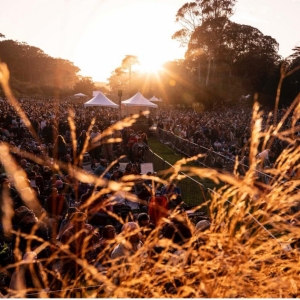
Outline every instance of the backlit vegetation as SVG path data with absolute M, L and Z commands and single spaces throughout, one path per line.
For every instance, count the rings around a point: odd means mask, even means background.
M 300 98 L 299 94 L 283 118 L 263 131 L 261 114 L 257 101 L 253 107 L 249 162 L 249 169 L 242 178 L 236 171 L 232 174 L 222 173 L 215 170 L 186 165 L 186 159 L 176 162 L 175 170 L 182 171 L 191 176 L 210 179 L 217 183 L 222 181 L 226 185 L 217 191 L 210 191 L 211 198 L 198 206 L 207 205 L 212 223 L 211 227 L 206 232 L 195 232 L 195 225 L 187 217 L 186 213 L 175 210 L 169 219 L 176 219 L 192 231 L 192 237 L 182 237 L 180 242 L 174 243 L 169 239 L 161 238 L 160 231 L 163 226 L 157 226 L 143 246 L 125 260 L 106 260 L 111 263 L 111 267 L 100 267 L 95 264 L 88 263 L 83 254 L 87 251 L 87 241 L 83 242 L 80 255 L 74 256 L 66 245 L 53 246 L 52 253 L 48 261 L 42 262 L 45 278 L 55 278 L 60 283 L 58 291 L 51 287 L 50 293 L 57 297 L 169 297 L 203 297 L 208 298 L 229 297 L 256 297 L 299 297 L 299 254 L 296 242 L 299 236 L 299 214 L 290 208 L 299 205 L 299 179 L 287 178 L 286 173 L 292 167 L 295 171 L 300 168 L 300 146 L 297 138 L 295 125 L 300 116 Z M 120 190 L 130 190 L 134 180 L 141 176 L 126 176 L 118 183 L 108 183 L 102 178 L 97 178 L 81 169 L 55 162 L 52 166 L 57 173 L 66 168 L 72 178 L 82 182 L 87 182 L 103 188 L 98 193 L 113 195 Z M 257 165 L 258 144 L 262 141 L 266 148 L 275 138 L 283 139 L 289 144 L 277 160 L 274 167 L 265 171 L 273 178 L 268 185 L 258 182 Z M 29 184 L 21 179 L 27 176 L 19 170 L 10 153 L 18 150 L 3 142 L 0 146 L 0 158 L 10 179 L 29 207 L 35 201 L 23 189 Z M 26 123 L 33 135 L 38 139 L 28 119 L 15 98 L 10 92 L 8 81 L 9 74 L 5 64 L 0 64 L 0 80 L 7 99 Z M 57 258 L 71 258 L 78 264 L 80 271 L 75 281 L 69 281 L 67 277 L 61 279 L 56 272 Z M 11 207 L 12 199 L 3 191 L 1 201 L 3 214 L 2 221 L 7 239 L 13 233 L 11 220 L 14 213 Z M 134 116 L 115 124 L 101 135 L 109 135 L 113 130 L 129 126 L 136 120 Z M 15 263 L 1 268 L 0 273 L 10 272 L 20 264 L 21 258 L 18 249 L 14 249 Z M 68 120 L 72 130 L 73 146 L 75 150 L 75 126 L 71 111 Z M 25 296 L 25 291 L 20 288 L 18 291 L 9 291 L 12 297 Z M 142 176 L 158 184 L 166 181 L 154 176 Z M 290 128 L 282 130 L 282 126 L 286 118 L 291 118 Z M 175 171 L 168 179 L 181 181 L 181 175 Z M 116 242 L 124 241 L 125 232 L 116 237 Z M 38 289 L 26 293 L 40 293 L 40 296 L 47 296 Z M 91 205 L 97 196 L 92 196 L 86 205 Z M 50 164 L 46 159 L 37 163 Z M 35 239 L 33 233 L 28 239 Z M 107 202 L 100 208 L 105 209 Z M 45 286 L 52 286 L 50 281 Z M 98 256 L 96 261 L 103 259 Z M 106 254 L 101 251 L 100 256 Z

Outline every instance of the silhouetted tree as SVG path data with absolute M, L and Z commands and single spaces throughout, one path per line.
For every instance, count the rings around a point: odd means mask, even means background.
M 82 77 L 75 85 L 73 90 L 75 94 L 76 93 L 81 93 L 85 94 L 89 96 L 92 96 L 93 92 L 94 89 L 95 91 L 95 85 L 91 78 L 92 77 Z

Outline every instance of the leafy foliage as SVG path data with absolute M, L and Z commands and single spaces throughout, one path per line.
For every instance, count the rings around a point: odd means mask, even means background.
M 73 89 L 75 93 L 81 93 L 85 94 L 89 96 L 92 96 L 93 90 L 95 90 L 95 85 L 90 77 L 84 77 L 77 81 Z
M 25 93 L 29 94 L 36 93 L 41 93 L 40 87 L 43 86 L 52 89 L 52 95 L 54 94 L 54 90 L 71 90 L 78 79 L 77 73 L 81 70 L 71 62 L 64 59 L 51 57 L 38 48 L 27 44 L 11 40 L 0 41 L 0 59 L 7 63 L 10 71 L 11 77 L 16 82 L 26 83 L 30 88 L 24 90 L 17 85 L 13 85 L 15 91 L 19 93 Z

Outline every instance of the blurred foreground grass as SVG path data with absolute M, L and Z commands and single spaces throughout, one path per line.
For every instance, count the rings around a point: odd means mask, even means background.
M 202 168 L 190 163 L 175 163 L 183 157 L 174 154 L 172 150 L 151 137 L 149 141 L 150 147 L 165 160 L 178 167 L 173 170 L 173 175 L 168 174 L 170 179 L 184 183 L 180 172 L 186 172 L 198 181 L 208 185 L 207 181 L 224 182 L 225 187 L 212 195 L 210 205 L 211 225 L 206 231 L 197 230 L 184 211 L 176 210 L 166 219 L 164 217 L 142 244 L 130 239 L 140 233 L 139 229 L 129 232 L 125 230 L 112 240 L 113 245 L 125 251 L 116 259 L 112 259 L 110 245 L 100 252 L 94 261 L 87 258 L 88 238 L 79 243 L 80 251 L 70 251 L 71 239 L 63 245 L 45 241 L 40 247 L 29 249 L 38 252 L 44 247 L 51 245 L 51 253 L 44 264 L 43 270 L 51 272 L 49 279 L 57 281 L 49 284 L 44 280 L 45 286 L 50 286 L 53 298 L 91 297 L 120 298 L 289 298 L 299 297 L 300 275 L 299 269 L 300 253 L 300 209 L 299 177 L 286 178 L 287 171 L 291 169 L 296 171 L 300 170 L 300 146 L 298 137 L 294 137 L 296 123 L 300 118 L 300 93 L 292 105 L 282 116 L 278 125 L 275 108 L 274 124 L 267 128 L 262 127 L 263 119 L 258 103 L 254 103 L 249 144 L 249 169 L 244 176 L 220 172 L 214 169 Z M 94 204 L 96 200 L 105 195 L 128 191 L 132 188 L 134 180 L 140 180 L 139 176 L 123 177 L 119 183 L 113 182 L 108 183 L 100 178 L 86 173 L 74 166 L 70 170 L 58 161 L 54 170 L 67 169 L 74 180 L 95 185 L 102 188 L 90 197 L 87 204 Z M 3 143 L 0 148 L 1 160 L 12 181 L 30 208 L 36 199 L 33 193 L 28 193 L 29 184 L 26 175 L 12 159 L 10 145 Z M 274 165 L 266 171 L 273 176 L 273 180 L 262 186 L 258 184 L 257 168 L 261 161 L 257 157 L 261 140 L 265 146 L 273 143 L 275 137 L 287 143 Z M 0 80 L 9 102 L 24 120 L 32 132 L 32 137 L 36 135 L 25 113 L 21 110 L 18 102 L 11 94 L 8 85 L 8 70 L 0 62 Z M 4 233 L 11 234 L 13 212 L 11 208 L 12 198 L 3 192 L 3 225 Z M 11 297 L 35 296 L 43 296 L 47 292 L 39 286 L 35 289 L 25 288 L 21 287 L 9 291 Z M 67 259 L 77 264 L 74 277 L 60 276 L 56 261 Z M 24 266 L 18 247 L 18 242 L 14 248 L 15 254 L 13 264 L 1 267 L 0 272 L 4 273 L 13 268 Z M 131 126 L 134 120 L 128 119 L 117 124 L 105 132 L 107 136 L 117 129 Z M 199 192 L 190 188 L 186 191 L 182 189 L 184 200 L 188 202 L 189 194 Z M 32 233 L 24 235 L 28 248 L 31 241 L 37 237 Z M 75 123 L 70 112 L 69 123 L 75 138 Z M 156 183 L 166 183 L 158 177 L 149 177 Z M 166 234 L 164 227 L 170 225 L 172 236 Z M 107 202 L 103 201 L 98 209 L 106 209 Z M 123 223 L 119 215 L 111 213 L 113 217 Z M 47 161 L 42 161 L 35 158 L 38 163 L 45 165 Z M 290 73 L 282 73 L 281 80 Z M 78 238 L 79 230 L 72 238 Z M 278 108 L 279 94 L 275 103 Z M 154 171 L 159 171 L 154 164 Z M 107 250 L 109 255 L 104 257 Z M 290 126 L 283 126 L 286 122 Z M 74 137 L 74 150 L 76 144 Z

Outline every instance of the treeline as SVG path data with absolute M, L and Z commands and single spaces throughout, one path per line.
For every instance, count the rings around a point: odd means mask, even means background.
M 157 75 L 145 75 L 133 70 L 132 66 L 138 62 L 138 57 L 131 55 L 125 57 L 120 66 L 113 71 L 109 79 L 113 95 L 117 94 L 117 89 L 122 89 L 129 97 L 139 90 L 148 97 L 155 95 L 162 98 L 166 103 L 174 104 L 179 103 L 189 104 L 198 102 L 205 108 L 211 108 L 222 103 L 232 104 L 237 101 L 248 101 L 252 106 L 254 93 L 258 93 L 260 103 L 273 106 L 282 66 L 284 63 L 287 72 L 300 65 L 300 54 L 299 47 L 294 49 L 292 55 L 284 59 L 278 53 L 279 45 L 277 41 L 270 36 L 265 35 L 256 28 L 246 25 L 238 24 L 229 20 L 233 13 L 236 0 L 197 0 L 197 1 L 184 4 L 177 12 L 176 21 L 182 25 L 182 29 L 176 32 L 172 37 L 187 49 L 184 60 L 172 61 L 165 64 L 163 70 Z M 300 71 L 298 70 L 284 79 L 280 103 L 288 105 L 300 91 Z M 242 97 L 242 95 L 252 95 L 249 97 Z
M 68 60 L 57 58 L 53 58 L 40 49 L 29 45 L 23 42 L 14 41 L 9 39 L 0 41 L 0 60 L 7 64 L 10 72 L 10 83 L 13 90 L 16 95 L 26 94 L 27 95 L 68 96 L 78 92 L 85 93 L 91 95 L 94 88 L 94 85 L 91 78 L 78 75 L 80 68 L 76 66 Z M 4 38 L 3 33 L 0 37 Z M 0 88 L 0 93 L 4 93 L 3 92 Z
M 133 67 L 139 63 L 138 57 L 134 55 L 127 55 L 111 74 L 108 80 L 111 91 L 108 97 L 113 100 L 118 100 L 118 90 L 123 90 L 123 99 L 131 97 L 138 91 L 150 99 L 153 95 L 163 99 L 164 104 L 184 104 L 189 105 L 197 103 L 205 110 L 223 104 L 231 105 L 239 101 L 246 101 L 252 106 L 254 94 L 258 93 L 259 102 L 273 107 L 279 80 L 284 66 L 285 73 L 290 75 L 284 78 L 280 98 L 280 105 L 289 105 L 300 91 L 300 46 L 291 50 L 291 55 L 285 59 L 278 54 L 279 44 L 275 39 L 262 33 L 259 29 L 250 26 L 233 22 L 229 19 L 233 14 L 236 0 L 197 0 L 185 4 L 179 9 L 176 15 L 176 21 L 181 24 L 182 28 L 173 34 L 172 38 L 178 41 L 186 50 L 185 59 L 166 62 L 160 72 L 156 74 L 143 74 Z M 77 74 L 81 70 L 71 62 L 60 58 L 51 57 L 38 48 L 12 40 L 2 40 L 0 44 L 0 59 L 8 64 L 11 75 L 11 85 L 16 94 L 71 95 L 79 92 L 91 96 L 95 86 L 90 77 L 82 77 Z M 0 33 L 0 38 L 5 38 Z M 291 70 L 297 70 L 290 74 Z

